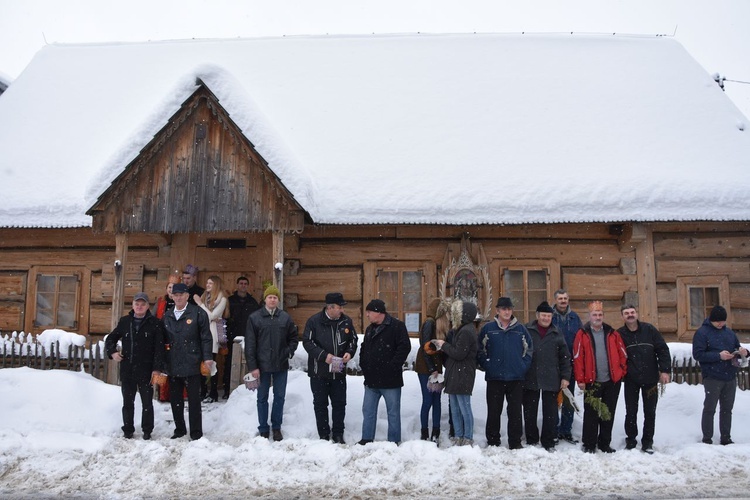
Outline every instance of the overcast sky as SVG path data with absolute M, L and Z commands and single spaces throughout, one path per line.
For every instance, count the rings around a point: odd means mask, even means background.
M 64 0 L 0 0 L 0 74 L 10 79 L 16 78 L 38 50 L 48 43 L 65 43 L 131 41 L 195 38 L 220 38 L 318 34 L 504 32 L 581 32 L 673 35 L 709 73 L 720 73 L 729 79 L 750 82 L 750 0 L 520 0 L 512 1 L 486 0 L 270 0 Z M 750 84 L 727 82 L 726 91 L 746 116 L 750 117 Z

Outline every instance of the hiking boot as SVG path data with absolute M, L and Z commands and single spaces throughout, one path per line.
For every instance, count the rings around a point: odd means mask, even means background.
M 615 449 L 608 445 L 604 446 L 599 446 L 599 450 L 600 450 L 605 453 L 615 453 L 616 451 Z
M 423 440 L 429 440 L 429 432 L 427 428 L 422 428 L 421 431 L 421 435 L 420 439 Z
M 703 438 L 702 441 L 702 443 L 711 445 L 712 443 L 712 439 L 708 438 Z
M 637 443 L 633 441 L 627 441 L 626 444 L 626 449 L 629 450 L 635 449 L 637 445 Z
M 362 439 L 356 443 L 359 445 L 365 446 L 364 445 L 374 442 L 373 441 L 373 440 Z
M 432 433 L 430 440 L 437 443 L 439 441 L 440 433 L 440 428 L 433 428 Z
M 730 445 L 735 443 L 730 438 L 725 440 L 723 438 L 720 442 L 721 445 Z
M 332 440 L 334 443 L 339 444 L 346 444 L 344 439 L 343 434 L 334 434 Z
M 281 441 L 283 440 L 283 436 L 280 430 L 281 429 L 273 429 L 273 440 L 276 441 Z
M 261 432 L 259 433 L 260 437 L 267 439 L 269 438 L 269 432 L 267 431 L 263 432 Z
M 583 450 L 584 453 L 595 454 L 596 452 L 596 448 L 583 446 L 582 450 Z
M 127 439 L 132 439 L 134 435 L 134 433 L 132 432 L 124 432 L 123 436 Z
M 654 449 L 650 446 L 643 446 L 642 448 L 642 452 L 643 452 L 650 455 L 654 454 Z
M 562 434 L 558 436 L 559 439 L 567 442 L 574 445 L 578 444 L 578 440 L 574 439 L 574 437 L 570 434 Z
M 143 435 L 143 440 L 150 440 L 151 438 L 151 432 L 144 432 Z
M 183 437 L 187 434 L 185 431 L 177 431 L 176 429 L 170 439 L 177 439 Z

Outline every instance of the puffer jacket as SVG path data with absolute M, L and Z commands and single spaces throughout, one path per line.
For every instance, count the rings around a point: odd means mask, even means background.
M 357 350 L 358 338 L 350 316 L 343 314 L 336 320 L 329 318 L 324 307 L 322 311 L 310 317 L 307 322 L 303 334 L 303 346 L 308 353 L 308 376 L 329 379 L 337 379 L 345 377 L 346 371 L 332 374 L 326 361 L 328 354 L 342 358 L 347 352 L 353 358 Z
M 471 395 L 474 387 L 476 372 L 477 332 L 473 322 L 477 314 L 477 307 L 474 303 L 457 301 L 453 303 L 451 311 L 454 325 L 461 325 L 451 338 L 450 344 L 447 340 L 442 346 L 441 350 L 445 355 L 445 393 L 456 395 L 460 394 Z
M 289 370 L 289 360 L 293 357 L 299 343 L 298 330 L 288 313 L 278 308 L 271 314 L 266 307 L 262 307 L 249 316 L 245 336 L 245 353 L 248 372 L 258 369 L 262 372 L 274 372 Z
M 563 335 L 552 323 L 543 339 L 539 332 L 538 320 L 534 320 L 526 326 L 531 336 L 534 348 L 531 366 L 527 373 L 524 385 L 525 390 L 558 391 L 562 379 L 570 381 L 572 369 L 570 353 Z
M 186 377 L 200 374 L 200 362 L 213 359 L 212 350 L 213 341 L 210 330 L 208 317 L 201 307 L 188 303 L 184 312 L 178 320 L 175 315 L 174 308 L 168 309 L 162 321 L 164 329 L 169 376 L 178 377 Z
M 588 321 L 577 334 L 574 344 L 573 362 L 576 383 L 590 384 L 596 382 L 596 359 L 594 342 L 590 324 Z M 618 332 L 604 322 L 603 327 L 605 335 L 607 354 L 611 381 L 616 383 L 622 380 L 627 372 L 627 355 L 624 343 Z
M 573 353 L 573 345 L 577 332 L 582 328 L 583 324 L 579 316 L 568 306 L 567 311 L 563 314 L 558 311 L 556 307 L 553 307 L 553 324 L 564 336 L 569 352 Z
M 403 367 L 411 348 L 411 344 L 405 324 L 401 321 L 387 314 L 380 325 L 370 324 L 366 329 L 360 352 L 359 362 L 364 376 L 364 385 L 371 388 L 397 388 L 403 386 Z
M 533 349 L 532 340 L 526 328 L 513 316 L 507 329 L 501 327 L 498 317 L 496 315 L 495 320 L 484 325 L 479 335 L 477 360 L 479 368 L 485 372 L 485 381 L 523 381 L 531 364 Z
M 638 321 L 638 328 L 634 333 L 625 325 L 617 330 L 626 346 L 628 370 L 624 380 L 641 385 L 650 385 L 658 383 L 660 372 L 671 373 L 671 361 L 669 347 L 658 330 L 651 324 Z
M 707 318 L 693 336 L 693 358 L 700 363 L 703 378 L 728 381 L 736 377 L 738 367 L 734 366 L 731 360 L 722 360 L 719 353 L 725 350 L 731 353 L 740 348 L 740 344 L 735 332 L 726 326 L 718 330 Z
M 123 380 L 146 380 L 150 379 L 152 371 L 164 371 L 164 342 L 162 326 L 158 319 L 147 310 L 139 328 L 136 332 L 134 325 L 134 311 L 131 310 L 129 314 L 121 318 L 113 331 L 105 339 L 105 350 L 110 360 L 117 349 L 117 342 L 121 341 L 122 348 L 121 353 L 123 359 L 120 364 L 120 375 Z

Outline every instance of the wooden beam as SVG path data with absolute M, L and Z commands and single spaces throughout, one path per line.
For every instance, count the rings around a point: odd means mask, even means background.
M 116 327 L 119 320 L 123 314 L 123 306 L 125 286 L 125 271 L 128 261 L 128 233 L 120 233 L 115 235 L 116 245 L 115 258 L 112 264 L 115 270 L 113 293 L 113 297 L 111 309 L 111 322 L 110 326 L 112 330 Z M 108 359 L 106 382 L 112 384 L 117 384 L 118 374 L 117 363 Z
M 656 270 L 654 254 L 653 233 L 651 229 L 640 224 L 634 224 L 634 232 L 640 237 L 632 239 L 635 243 L 637 285 L 639 308 L 638 312 L 639 316 L 642 321 L 655 324 L 658 327 L 659 316 L 658 311 L 658 302 L 656 282 Z
M 283 268 L 284 258 L 284 231 L 274 231 L 272 234 L 272 239 L 273 275 L 273 279 L 274 285 L 278 288 L 280 293 L 279 300 L 279 307 L 283 308 L 284 280 Z M 276 267 L 279 262 L 281 265 L 281 269 L 277 269 Z

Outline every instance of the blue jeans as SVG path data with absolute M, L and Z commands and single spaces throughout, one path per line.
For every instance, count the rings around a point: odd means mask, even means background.
M 473 413 L 471 405 L 471 395 L 463 394 L 455 395 L 450 393 L 449 397 L 451 413 L 454 426 L 455 438 L 473 439 L 473 434 L 474 422 Z
M 420 383 L 422 395 L 422 403 L 420 415 L 421 429 L 428 429 L 429 415 L 430 409 L 432 409 L 432 429 L 440 429 L 441 411 L 441 398 L 442 392 L 431 392 L 427 389 L 427 385 L 430 374 L 418 374 L 418 378 Z
M 363 414 L 362 435 L 362 440 L 370 441 L 374 440 L 376 427 L 379 401 L 382 396 L 386 403 L 387 414 L 388 418 L 388 441 L 397 443 L 401 441 L 400 403 L 401 395 L 401 388 L 372 388 L 365 386 L 365 390 L 362 409 Z
M 284 404 L 288 374 L 287 370 L 275 372 L 261 372 L 260 377 L 260 385 L 258 389 L 257 400 L 257 409 L 259 425 L 258 428 L 259 432 L 269 432 L 268 417 L 268 399 L 272 380 L 273 382 L 273 400 L 271 416 L 271 425 L 273 429 L 280 429 L 282 424 Z

